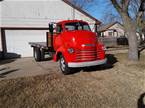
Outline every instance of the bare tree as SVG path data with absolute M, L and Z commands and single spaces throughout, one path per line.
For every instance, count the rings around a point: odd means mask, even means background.
M 118 22 L 122 24 L 122 17 L 121 19 L 120 15 L 116 15 L 111 12 L 110 13 L 108 12 L 107 14 L 107 12 L 103 15 L 102 22 L 103 20 L 103 24 L 114 23 L 114 22 Z
M 137 61 L 139 59 L 138 56 L 138 48 L 137 37 L 136 32 L 138 23 L 141 18 L 141 16 L 142 16 L 144 12 L 143 11 L 139 11 L 139 8 L 138 10 L 135 17 L 133 19 L 131 16 L 129 12 L 130 12 L 129 10 L 130 6 L 129 8 L 130 4 L 134 1 L 132 0 L 110 0 L 114 7 L 122 18 L 124 27 L 125 27 L 125 30 L 127 34 L 129 42 L 129 51 L 128 56 L 130 60 Z M 136 2 L 140 4 L 144 2 L 144 0 L 141 0 L 139 3 L 139 0 Z

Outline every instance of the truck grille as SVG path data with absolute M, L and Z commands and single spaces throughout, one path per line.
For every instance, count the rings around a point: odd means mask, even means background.
M 91 50 L 77 50 L 76 53 L 76 61 L 79 61 L 77 62 L 82 61 L 93 61 L 97 59 L 97 53 L 95 49 Z
M 102 55 L 103 57 L 104 55 L 101 49 L 98 49 L 97 52 L 97 59 L 101 59 Z

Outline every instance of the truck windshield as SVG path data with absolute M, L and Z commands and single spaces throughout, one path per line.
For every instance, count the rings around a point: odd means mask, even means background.
M 69 31 L 78 30 L 84 30 L 91 31 L 91 30 L 88 24 L 87 23 L 79 22 L 72 22 L 70 23 L 66 23 L 65 25 L 65 29 Z

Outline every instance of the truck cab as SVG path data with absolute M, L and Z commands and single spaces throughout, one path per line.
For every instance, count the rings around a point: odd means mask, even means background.
M 60 67 L 61 71 L 65 74 L 67 74 L 71 72 L 72 70 L 72 68 L 85 67 L 100 65 L 105 64 L 106 62 L 104 47 L 101 43 L 98 42 L 96 33 L 92 32 L 90 28 L 88 23 L 84 21 L 80 20 L 65 20 L 67 21 L 63 21 L 59 22 L 56 24 L 55 33 L 53 33 L 53 48 L 55 52 L 54 56 L 53 57 L 54 61 L 58 61 L 59 59 Z

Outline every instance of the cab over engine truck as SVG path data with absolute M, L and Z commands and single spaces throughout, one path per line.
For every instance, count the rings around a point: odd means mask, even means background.
M 54 29 L 53 24 L 49 24 L 49 33 L 47 33 L 47 42 L 31 42 L 29 43 L 33 49 L 34 53 L 34 57 L 36 61 L 40 61 L 44 60 L 45 53 L 46 54 L 48 54 L 52 56 L 54 61 L 59 61 L 60 65 L 60 68 L 64 75 L 65 74 L 69 74 L 74 69 L 72 68 L 87 67 L 99 65 L 102 65 L 106 63 L 107 59 L 106 60 L 105 55 L 104 46 L 100 43 L 98 42 L 97 38 L 96 33 L 92 32 L 87 22 L 80 20 L 66 20 L 57 23 L 55 28 Z

